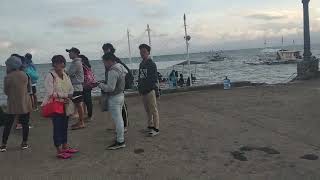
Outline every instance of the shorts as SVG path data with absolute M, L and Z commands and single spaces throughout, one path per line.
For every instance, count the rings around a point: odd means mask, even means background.
M 73 93 L 73 97 L 78 97 L 74 99 L 75 98 L 72 99 L 73 103 L 77 104 L 83 102 L 84 101 L 83 92 L 81 91 L 76 91 Z
M 32 93 L 34 96 L 37 92 L 36 86 L 32 86 Z

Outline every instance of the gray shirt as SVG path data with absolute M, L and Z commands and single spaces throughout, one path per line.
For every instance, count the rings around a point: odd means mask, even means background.
M 122 93 L 123 93 L 125 86 L 125 77 L 128 72 L 121 64 L 118 63 L 114 65 L 108 70 L 106 80 L 106 84 L 101 83 L 99 86 L 102 90 L 104 92 L 112 96 L 112 95 L 116 95 Z
M 69 76 L 74 89 L 74 91 L 83 91 L 84 75 L 82 62 L 81 58 L 75 58 L 71 63 L 71 64 L 68 70 L 68 74 Z

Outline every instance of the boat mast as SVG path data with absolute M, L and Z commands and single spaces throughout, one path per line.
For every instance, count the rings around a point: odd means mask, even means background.
M 147 24 L 147 29 L 146 30 L 148 33 L 149 46 L 152 47 L 151 40 L 151 30 L 149 24 Z M 150 56 L 153 60 L 152 52 L 151 54 L 152 50 L 150 53 Z
M 132 63 L 132 59 L 131 48 L 130 37 L 130 33 L 129 29 L 127 29 L 127 33 L 128 43 L 129 57 L 129 61 L 131 65 Z
M 187 30 L 186 17 L 185 13 L 183 18 L 184 20 L 185 35 L 186 47 L 187 54 L 186 59 L 188 63 L 189 74 L 190 82 L 190 86 L 192 86 L 192 82 L 191 71 L 190 65 L 189 50 L 189 40 L 192 38 L 188 35 Z
M 284 43 L 284 37 L 282 35 L 282 40 L 281 41 L 282 45 L 282 49 L 283 49 Z

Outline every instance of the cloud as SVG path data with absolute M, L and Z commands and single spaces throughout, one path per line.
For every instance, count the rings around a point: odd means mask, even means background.
M 168 13 L 168 2 L 163 0 L 135 0 L 133 1 L 139 10 L 140 14 L 145 18 L 157 18 L 166 16 Z
M 284 19 L 288 17 L 287 15 L 281 14 L 275 14 L 259 13 L 254 13 L 256 14 L 251 14 L 244 16 L 247 18 L 261 20 L 273 20 Z
M 168 13 L 166 9 L 162 8 L 156 9 L 151 9 L 147 8 L 143 10 L 142 13 L 143 16 L 149 18 L 157 18 L 166 16 Z
M 99 20 L 95 18 L 83 17 L 72 17 L 67 19 L 66 19 L 59 23 L 60 24 L 65 27 L 70 28 L 94 28 L 101 27 L 104 23 L 104 22 Z
M 163 3 L 163 1 L 161 0 L 135 0 L 136 3 L 144 5 L 158 5 Z
M 0 39 L 0 49 L 7 49 L 12 46 L 12 42 L 8 41 L 1 41 Z

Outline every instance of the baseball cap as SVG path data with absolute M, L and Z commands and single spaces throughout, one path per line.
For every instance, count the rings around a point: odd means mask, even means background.
M 72 49 L 66 49 L 66 52 L 71 53 L 69 52 L 73 52 L 77 54 L 80 54 L 80 50 L 74 47 L 70 48 Z

